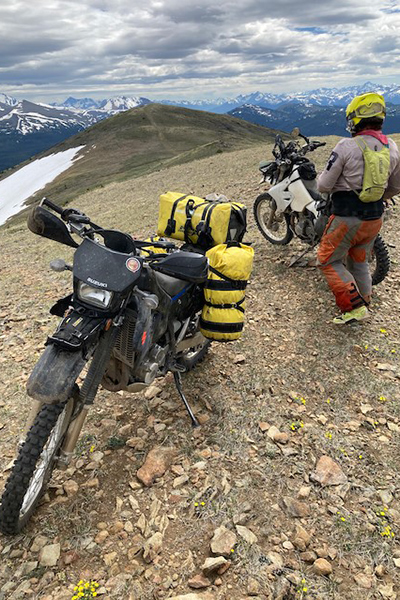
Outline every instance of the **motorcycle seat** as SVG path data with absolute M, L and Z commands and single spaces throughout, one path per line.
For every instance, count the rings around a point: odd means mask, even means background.
M 201 254 L 190 252 L 181 251 L 177 252 L 174 252 L 154 263 L 151 266 L 154 271 L 167 275 L 174 278 L 195 283 L 202 283 L 206 281 L 208 273 L 208 259 Z

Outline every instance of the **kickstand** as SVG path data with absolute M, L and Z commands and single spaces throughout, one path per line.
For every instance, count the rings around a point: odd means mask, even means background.
M 307 253 L 311 251 L 315 248 L 315 244 L 311 246 L 310 246 L 299 255 L 298 256 L 291 259 L 288 264 L 288 267 L 292 267 L 293 266 L 303 258 Z M 300 266 L 305 266 L 303 265 L 302 265 Z
M 180 372 L 176 371 L 174 373 L 174 378 L 177 390 L 183 402 L 190 417 L 192 424 L 193 427 L 198 427 L 201 425 L 200 424 L 194 415 L 192 410 L 184 394 L 182 387 L 182 383 L 181 376 Z

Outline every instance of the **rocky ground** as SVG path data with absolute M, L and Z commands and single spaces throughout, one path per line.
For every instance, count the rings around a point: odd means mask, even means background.
M 255 267 L 248 290 L 247 321 L 242 340 L 230 344 L 213 344 L 207 358 L 184 379 L 185 390 L 203 426 L 193 431 L 169 375 L 139 394 L 100 392 L 80 438 L 72 464 L 65 472 L 56 471 L 38 512 L 20 536 L 0 536 L 0 599 L 69 600 L 79 592 L 78 582 L 95 581 L 97 597 L 136 600 L 243 600 L 251 597 L 261 600 L 327 599 L 363 600 L 400 598 L 400 490 L 398 480 L 400 438 L 399 339 L 400 316 L 398 227 L 395 209 L 384 225 L 384 237 L 390 245 L 392 269 L 385 281 L 376 288 L 370 321 L 337 329 L 330 322 L 335 313 L 334 301 L 320 274 L 312 269 L 288 268 L 288 262 L 304 249 L 298 240 L 286 247 L 271 246 L 258 234 L 250 209 L 248 239 L 255 248 Z M 47 270 L 50 259 L 61 256 L 70 259 L 72 251 L 30 234 L 22 223 L 0 229 L 2 267 L 0 275 L 0 490 L 4 486 L 30 404 L 24 393 L 25 382 L 57 320 L 47 314 L 51 303 L 69 289 L 68 277 Z M 216 191 L 250 206 L 259 192 L 257 162 L 270 156 L 270 147 L 258 147 L 173 168 L 120 184 L 112 184 L 80 198 L 77 204 L 100 223 L 142 235 L 155 232 L 159 194 L 168 189 L 202 195 Z M 314 153 L 321 169 L 335 140 L 328 137 L 328 146 Z

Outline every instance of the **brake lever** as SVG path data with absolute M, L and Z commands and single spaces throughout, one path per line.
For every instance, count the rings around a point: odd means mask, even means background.
M 68 217 L 68 221 L 72 222 L 73 223 L 90 224 L 90 219 L 88 216 L 81 214 L 72 214 Z

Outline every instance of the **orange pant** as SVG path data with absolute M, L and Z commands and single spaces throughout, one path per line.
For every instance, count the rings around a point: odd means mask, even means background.
M 368 259 L 376 237 L 382 225 L 382 218 L 368 221 L 363 221 L 356 217 L 343 217 L 332 215 L 329 220 L 318 249 L 318 265 L 323 272 L 329 286 L 335 296 L 337 306 L 343 312 L 348 312 L 370 302 L 372 291 L 372 281 L 368 263 Z

